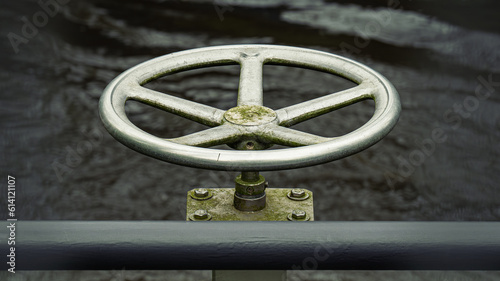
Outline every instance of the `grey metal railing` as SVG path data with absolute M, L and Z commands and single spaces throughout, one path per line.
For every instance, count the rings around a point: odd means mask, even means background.
M 138 269 L 159 270 L 182 269 L 257 269 L 288 270 L 311 269 L 366 270 L 500 270 L 500 222 L 202 222 L 159 221 L 18 221 L 16 241 L 16 270 L 131 270 Z M 4 254 L 9 252 L 8 243 L 1 243 L 0 248 Z M 8 229 L 4 227 L 1 231 L 2 238 L 8 237 Z M 4 262 L 0 267 L 6 270 L 9 265 Z

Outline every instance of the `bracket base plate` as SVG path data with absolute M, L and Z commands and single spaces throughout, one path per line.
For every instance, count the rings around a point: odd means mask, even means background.
M 266 188 L 266 206 L 263 210 L 252 212 L 242 212 L 233 207 L 234 193 L 234 188 L 206 188 L 211 196 L 207 199 L 199 199 L 193 192 L 199 188 L 188 191 L 187 197 L 187 220 L 189 220 L 197 210 L 204 210 L 210 214 L 212 221 L 285 221 L 294 220 L 291 215 L 294 210 L 298 210 L 305 211 L 306 215 L 306 221 L 314 221 L 313 198 L 313 194 L 310 190 L 303 189 L 308 197 L 303 200 L 293 200 L 288 197 L 291 189 L 287 188 Z M 295 221 L 304 221 L 304 219 L 299 219 Z

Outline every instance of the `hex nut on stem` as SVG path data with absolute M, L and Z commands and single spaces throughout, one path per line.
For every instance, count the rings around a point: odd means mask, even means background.
M 264 177 L 257 172 L 243 172 L 235 178 L 235 190 L 234 194 L 233 205 L 237 210 L 245 212 L 249 212 L 260 211 L 266 207 L 266 195 L 265 191 L 266 187 L 265 184 L 266 182 Z

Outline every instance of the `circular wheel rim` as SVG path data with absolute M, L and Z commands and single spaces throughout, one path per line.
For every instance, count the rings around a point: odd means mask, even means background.
M 320 164 L 343 158 L 365 149 L 374 144 L 387 135 L 397 122 L 401 110 L 398 93 L 387 79 L 377 72 L 364 65 L 349 59 L 325 52 L 302 48 L 270 45 L 230 45 L 201 48 L 173 53 L 150 60 L 131 68 L 114 79 L 105 89 L 100 101 L 100 115 L 105 126 L 112 136 L 127 146 L 142 153 L 161 160 L 182 165 L 206 169 L 236 171 L 260 171 L 298 168 Z M 203 67 L 232 64 L 240 64 L 241 68 L 238 98 L 238 108 L 250 107 L 263 108 L 262 69 L 266 63 L 303 67 L 326 72 L 346 78 L 359 85 L 352 88 L 276 110 L 274 119 L 266 116 L 266 123 L 236 124 L 225 118 L 226 111 L 194 102 L 185 100 L 142 87 L 145 84 L 160 77 L 177 72 Z M 186 136 L 172 139 L 164 139 L 149 134 L 132 124 L 125 113 L 125 102 L 130 99 L 137 100 L 212 127 L 212 128 Z M 345 135 L 332 138 L 321 137 L 287 128 L 295 124 L 365 99 L 373 99 L 375 103 L 375 111 L 371 119 L 361 127 Z M 250 135 L 271 143 L 297 147 L 272 150 L 227 150 L 203 148 L 219 144 L 235 142 Z

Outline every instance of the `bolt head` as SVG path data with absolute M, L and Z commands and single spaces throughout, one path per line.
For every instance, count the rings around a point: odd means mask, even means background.
M 306 212 L 302 210 L 293 210 L 292 213 L 292 218 L 296 220 L 305 220 L 306 218 Z
M 202 209 L 198 209 L 200 210 L 195 211 L 193 215 L 193 218 L 199 220 L 204 220 L 208 219 L 209 215 L 207 211 Z
M 304 189 L 295 188 L 293 189 L 292 189 L 288 192 L 287 197 L 292 200 L 298 201 L 302 201 L 307 200 L 310 196 L 308 192 Z
M 295 198 L 301 198 L 305 196 L 306 194 L 304 190 L 302 189 L 292 189 L 291 192 L 291 196 Z
M 200 188 L 195 190 L 194 191 L 195 196 L 202 198 L 207 197 L 209 194 L 208 190 L 204 188 Z

